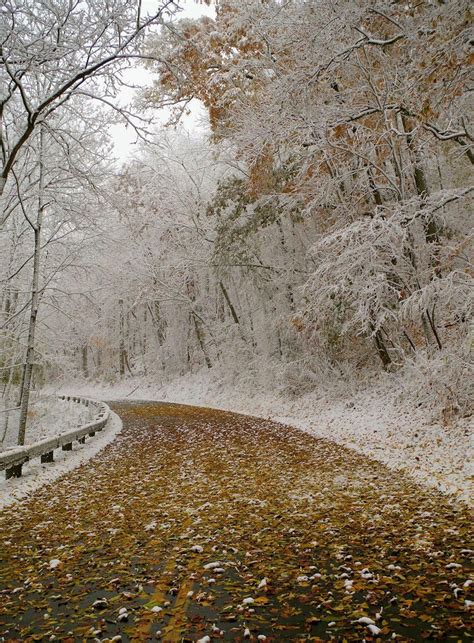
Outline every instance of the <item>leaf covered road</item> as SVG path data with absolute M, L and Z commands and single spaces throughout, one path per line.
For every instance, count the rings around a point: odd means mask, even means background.
M 4 640 L 114 640 L 131 641 L 262 640 L 389 640 L 468 640 L 472 634 L 472 586 L 469 581 L 473 551 L 467 541 L 470 525 L 468 512 L 439 494 L 419 488 L 407 478 L 339 446 L 271 422 L 213 410 L 158 403 L 119 403 L 112 405 L 125 422 L 123 432 L 104 451 L 77 470 L 33 495 L 29 501 L 0 513 L 2 556 L 0 566 L 0 631 Z

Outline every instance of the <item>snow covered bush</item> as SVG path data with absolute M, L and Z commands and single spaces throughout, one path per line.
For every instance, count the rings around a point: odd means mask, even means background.
M 406 356 L 410 356 L 421 348 L 442 350 L 444 343 L 462 344 L 466 338 L 469 316 L 473 301 L 473 281 L 470 271 L 471 262 L 466 250 L 466 235 L 454 235 L 440 218 L 435 219 L 435 214 L 449 202 L 466 196 L 467 190 L 437 193 L 427 199 L 416 197 L 393 209 L 378 207 L 373 216 L 359 219 L 324 236 L 310 250 L 317 266 L 305 284 L 306 307 L 301 316 L 306 327 L 311 319 L 310 335 L 320 349 L 335 354 L 349 350 L 350 343 L 361 338 L 372 340 L 384 366 L 400 365 Z M 427 233 L 428 223 L 436 221 L 437 239 L 430 239 Z M 367 343 L 361 342 L 358 349 L 367 350 Z
M 450 424 L 458 417 L 470 417 L 473 413 L 472 401 L 474 397 L 474 367 L 472 359 L 472 332 L 470 339 L 471 346 L 470 355 L 466 345 L 460 347 L 456 350 L 451 349 L 442 351 L 434 356 L 428 356 L 423 353 L 419 354 L 413 359 L 408 361 L 404 370 L 406 378 L 412 391 L 412 396 L 423 407 L 433 408 L 441 421 L 446 424 Z

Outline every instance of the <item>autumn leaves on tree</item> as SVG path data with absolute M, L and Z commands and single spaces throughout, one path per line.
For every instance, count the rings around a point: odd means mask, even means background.
M 143 103 L 153 107 L 172 105 L 174 120 L 197 98 L 207 107 L 215 145 L 230 146 L 245 176 L 221 183 L 207 212 L 218 218 L 216 244 L 219 267 L 240 256 L 250 266 L 248 247 L 270 227 L 292 281 L 291 288 L 303 287 L 297 306 L 288 306 L 293 326 L 311 348 L 331 362 L 349 358 L 368 362 L 373 349 L 385 368 L 395 368 L 420 351 L 441 351 L 449 344 L 449 359 L 456 359 L 461 373 L 472 280 L 468 250 L 469 226 L 465 215 L 472 189 L 467 178 L 473 162 L 467 82 L 473 45 L 469 35 L 469 5 L 465 2 L 409 5 L 335 2 L 217 2 L 215 19 L 183 20 L 148 40 L 149 68 L 157 75 L 152 89 L 144 92 Z M 294 236 L 302 234 L 309 239 L 302 273 L 298 253 L 290 250 Z

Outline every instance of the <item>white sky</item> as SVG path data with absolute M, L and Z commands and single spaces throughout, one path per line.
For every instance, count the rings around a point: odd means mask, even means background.
M 125 124 L 115 124 L 110 127 L 110 132 L 114 146 L 114 155 L 118 158 L 119 162 L 124 162 L 133 155 L 136 148 L 136 142 L 137 138 L 136 134 L 131 127 L 126 128 Z M 179 17 L 196 18 L 203 15 L 214 17 L 215 13 L 214 8 L 193 0 L 180 0 L 179 4 L 184 9 L 179 13 Z M 191 108 L 191 114 L 183 118 L 183 124 L 188 130 L 198 129 L 204 126 L 199 123 L 203 120 L 204 110 L 202 106 L 197 102 Z M 135 85 L 144 86 L 149 83 L 152 77 L 150 73 L 138 64 L 137 67 L 129 72 L 129 80 Z M 143 14 L 156 10 L 157 0 L 143 0 L 142 5 Z M 129 103 L 133 98 L 133 90 L 124 90 L 121 95 L 120 102 Z M 169 112 L 163 110 L 162 122 L 166 122 Z

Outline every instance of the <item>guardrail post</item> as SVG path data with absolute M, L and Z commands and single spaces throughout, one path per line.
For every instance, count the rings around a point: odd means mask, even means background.
M 6 469 L 6 479 L 17 478 L 21 477 L 22 473 L 22 463 L 18 464 Z
M 54 453 L 55 452 L 51 451 L 41 455 L 41 463 L 47 463 L 54 462 Z
M 62 445 L 62 450 L 65 451 L 72 451 L 72 443 L 67 443 Z

